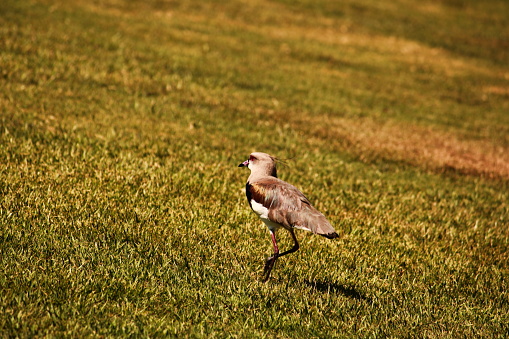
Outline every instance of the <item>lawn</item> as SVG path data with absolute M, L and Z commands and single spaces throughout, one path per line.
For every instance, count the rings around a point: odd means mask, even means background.
M 173 1 L 167 0 L 2 0 L 0 6 L 0 337 L 79 337 L 304 338 L 411 337 L 440 338 L 471 337 L 502 338 L 509 335 L 509 25 L 508 1 L 439 0 L 355 1 L 296 0 Z M 280 157 L 279 177 L 299 187 L 335 227 L 341 238 L 330 240 L 297 230 L 302 249 L 278 261 L 267 284 L 260 281 L 265 260 L 271 253 L 270 235 L 247 204 L 243 188 L 250 171 L 236 167 L 256 150 Z M 289 235 L 279 232 L 281 250 L 292 246 Z

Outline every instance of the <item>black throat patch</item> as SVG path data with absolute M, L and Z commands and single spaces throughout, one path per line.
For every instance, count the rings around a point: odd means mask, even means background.
M 251 202 L 252 198 L 252 191 L 251 193 L 252 186 L 248 181 L 245 188 L 246 194 L 246 195 L 248 202 L 251 208 L 252 208 Z

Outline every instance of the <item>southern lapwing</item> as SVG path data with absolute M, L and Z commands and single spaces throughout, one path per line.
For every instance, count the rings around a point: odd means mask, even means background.
M 272 269 L 277 259 L 287 254 L 295 252 L 299 249 L 299 244 L 294 233 L 294 228 L 310 231 L 330 239 L 338 238 L 338 234 L 327 220 L 324 215 L 314 208 L 304 194 L 291 184 L 277 178 L 276 163 L 276 158 L 266 153 L 255 152 L 250 155 L 249 159 L 241 163 L 238 167 L 249 167 L 251 173 L 246 184 L 246 195 L 251 208 L 267 226 L 270 232 L 275 254 L 267 259 L 264 270 L 263 281 L 268 281 Z M 289 231 L 294 243 L 292 248 L 280 254 L 276 239 L 276 232 L 280 227 Z

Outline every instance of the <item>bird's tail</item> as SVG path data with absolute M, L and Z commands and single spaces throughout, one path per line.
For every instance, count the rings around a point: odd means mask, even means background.
M 338 238 L 339 236 L 336 231 L 333 227 L 328 221 L 325 216 L 315 209 L 309 205 L 307 212 L 299 214 L 299 218 L 293 223 L 292 223 L 294 227 L 307 230 L 330 239 Z
M 335 232 L 331 232 L 333 233 L 323 234 L 318 234 L 329 239 L 339 238 L 338 237 L 340 236 Z
M 339 236 L 334 228 L 325 217 L 322 213 L 311 207 L 309 215 L 311 217 L 308 221 L 312 232 L 330 239 L 338 238 Z

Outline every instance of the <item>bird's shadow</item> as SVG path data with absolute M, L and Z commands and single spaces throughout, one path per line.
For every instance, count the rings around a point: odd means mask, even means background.
M 341 294 L 345 296 L 353 299 L 366 301 L 370 302 L 371 299 L 358 291 L 355 288 L 349 287 L 339 284 L 323 281 L 314 281 L 304 280 L 304 284 L 319 292 L 324 293 Z

